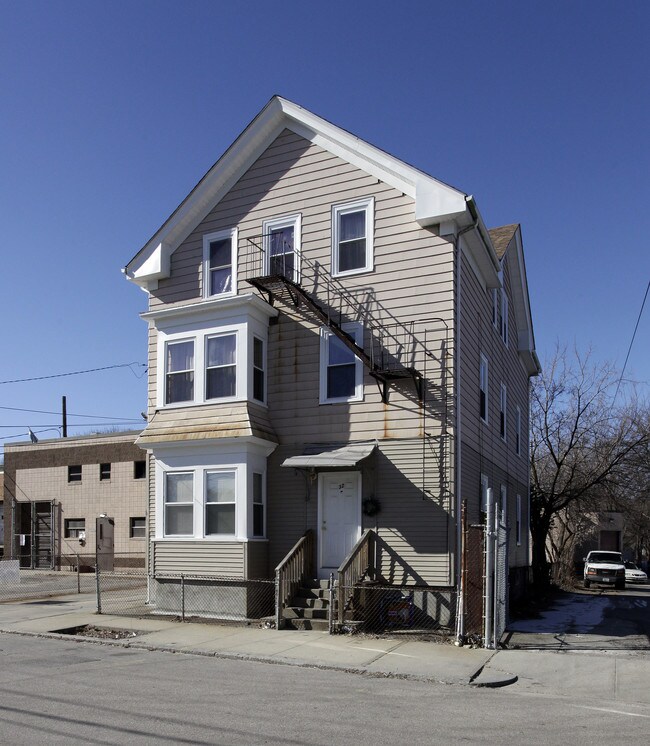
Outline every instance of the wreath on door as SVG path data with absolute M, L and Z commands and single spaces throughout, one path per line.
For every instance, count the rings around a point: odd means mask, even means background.
M 369 497 L 363 501 L 363 511 L 364 515 L 370 517 L 374 516 L 380 512 L 381 508 L 380 502 L 374 497 Z

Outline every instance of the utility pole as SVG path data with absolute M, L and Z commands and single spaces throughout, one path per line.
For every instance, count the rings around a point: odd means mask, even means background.
M 62 396 L 62 437 L 67 438 L 67 413 L 66 396 Z

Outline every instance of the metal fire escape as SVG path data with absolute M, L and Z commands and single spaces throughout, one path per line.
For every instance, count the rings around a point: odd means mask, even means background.
M 272 235 L 249 239 L 243 273 L 247 282 L 261 292 L 272 306 L 277 300 L 297 308 L 305 309 L 342 342 L 368 369 L 370 376 L 376 380 L 384 403 L 388 402 L 389 387 L 398 381 L 412 379 L 419 401 L 423 398 L 424 377 L 414 365 L 417 349 L 422 344 L 416 339 L 412 324 L 403 324 L 393 319 L 388 323 L 380 323 L 373 317 L 367 297 L 360 298 L 331 276 L 322 265 L 294 252 L 292 240 L 271 241 L 277 237 Z M 365 340 L 359 345 L 344 329 L 345 322 L 363 321 Z

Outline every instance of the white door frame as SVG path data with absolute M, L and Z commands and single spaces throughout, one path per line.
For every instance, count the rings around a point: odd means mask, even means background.
M 317 528 L 317 573 L 319 578 L 323 579 L 328 578 L 332 568 L 323 568 L 322 561 L 322 550 L 323 546 L 322 535 L 322 500 L 324 491 L 323 486 L 324 480 L 329 477 L 336 477 L 349 478 L 353 477 L 357 479 L 357 512 L 358 534 L 355 544 L 361 535 L 362 529 L 362 475 L 361 471 L 338 471 L 334 472 L 318 472 L 318 505 Z

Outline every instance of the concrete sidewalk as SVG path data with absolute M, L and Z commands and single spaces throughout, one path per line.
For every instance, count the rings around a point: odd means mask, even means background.
M 495 651 L 454 647 L 453 644 L 411 640 L 403 637 L 374 637 L 363 635 L 332 635 L 319 631 L 288 631 L 234 625 L 182 623 L 149 617 L 145 619 L 95 614 L 94 597 L 74 595 L 39 601 L 0 604 L 0 631 L 77 640 L 89 640 L 138 649 L 151 649 L 252 660 L 292 665 L 344 670 L 368 675 L 412 678 L 440 683 L 495 687 L 512 684 L 516 677 L 498 668 L 488 670 L 486 666 L 495 655 Z M 85 625 L 134 631 L 136 636 L 119 640 L 89 638 L 64 634 L 60 631 Z

